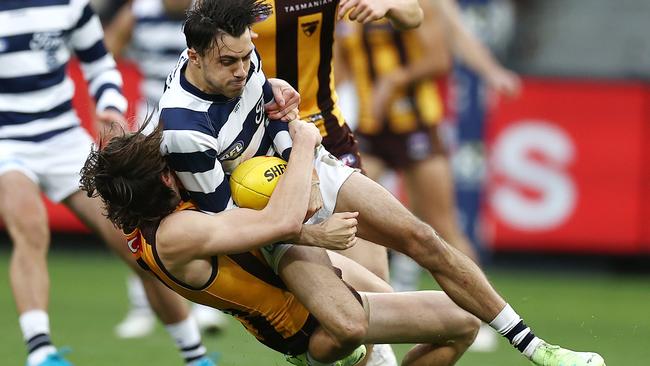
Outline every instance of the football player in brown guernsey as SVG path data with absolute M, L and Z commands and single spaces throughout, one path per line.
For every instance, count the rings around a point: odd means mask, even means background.
M 338 347 L 327 326 L 333 319 L 321 319 L 322 313 L 312 313 L 292 292 L 297 285 L 317 285 L 319 292 L 311 301 L 326 302 L 348 333 L 359 333 L 364 343 L 421 343 L 407 354 L 401 365 L 453 365 L 473 340 L 479 325 L 478 319 L 460 308 L 442 291 L 425 291 L 406 293 L 385 293 L 387 285 L 356 262 L 335 253 L 330 254 L 331 261 L 309 253 L 301 260 L 320 264 L 314 267 L 322 275 L 318 284 L 303 276 L 295 276 L 291 286 L 276 275 L 262 252 L 271 243 L 281 241 L 300 242 L 302 222 L 308 209 L 315 146 L 319 144 L 321 137 L 313 125 L 296 120 L 290 128 L 294 144 L 290 160 L 267 205 L 261 210 L 235 208 L 213 215 L 201 212 L 191 202 L 183 201 L 183 187 L 159 151 L 163 128 L 157 128 L 149 137 L 135 132 L 118 137 L 91 153 L 82 171 L 82 187 L 90 195 L 98 194 L 104 200 L 107 215 L 115 225 L 128 232 L 128 244 L 140 264 L 173 290 L 192 301 L 217 308 L 236 317 L 249 332 L 268 347 L 288 355 L 289 362 L 299 365 L 320 365 L 345 366 L 358 365 L 359 357 L 340 363 L 330 353 Z M 355 230 L 340 231 L 334 229 L 320 245 L 332 248 L 348 247 L 356 242 Z M 342 279 L 351 284 L 345 293 L 337 293 L 326 272 L 334 272 L 332 264 L 341 270 Z M 345 222 L 348 228 L 356 228 L 356 213 L 346 212 L 329 216 L 335 221 Z M 358 292 L 351 286 L 376 289 L 376 293 Z M 282 266 L 290 267 L 294 263 L 285 261 Z

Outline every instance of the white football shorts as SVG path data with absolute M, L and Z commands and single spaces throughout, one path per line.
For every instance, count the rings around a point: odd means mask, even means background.
M 357 170 L 346 165 L 328 152 L 324 147 L 320 146 L 317 149 L 314 161 L 314 166 L 318 174 L 320 182 L 320 187 L 323 203 L 323 207 L 312 216 L 306 223 L 309 224 L 314 224 L 322 222 L 333 214 L 336 204 L 339 190 L 346 180 Z M 279 264 L 282 257 L 294 244 L 277 243 L 263 247 L 261 251 L 267 262 L 277 274 Z
M 84 128 L 79 126 L 41 142 L 30 142 L 14 140 L 0 140 L 0 175 L 13 171 L 20 171 L 36 183 L 47 196 L 54 202 L 60 202 L 80 189 L 80 172 L 90 152 L 93 140 L 89 134 Z

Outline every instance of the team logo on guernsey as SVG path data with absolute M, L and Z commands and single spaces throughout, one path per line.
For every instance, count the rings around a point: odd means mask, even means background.
M 264 103 L 263 96 L 261 96 L 256 105 L 255 110 L 255 123 L 256 125 L 260 125 L 266 118 L 266 114 L 264 111 Z
M 219 161 L 230 160 L 235 158 L 239 156 L 244 150 L 244 145 L 243 141 L 239 140 L 232 144 L 230 148 L 220 155 L 219 155 L 218 159 Z
M 132 253 L 136 253 L 141 249 L 141 245 L 139 236 L 134 237 L 134 238 L 127 240 L 127 245 L 129 249 Z
M 320 22 L 317 20 L 318 21 L 314 21 L 301 24 L 302 31 L 309 37 L 313 35 L 313 34 L 317 29 Z
M 59 66 L 56 56 L 57 51 L 64 45 L 63 31 L 51 31 L 49 32 L 42 32 L 34 34 L 29 44 L 30 48 L 35 51 L 45 51 L 46 62 L 48 67 L 51 69 L 55 68 Z
M 357 159 L 355 155 L 350 153 L 348 153 L 339 157 L 340 162 L 341 162 L 345 165 L 350 167 L 354 167 L 357 163 Z M 335 159 L 333 156 L 331 157 Z
M 313 0 L 311 1 L 304 1 L 300 3 L 293 5 L 288 5 L 283 7 L 285 12 L 289 13 L 307 10 L 321 7 L 322 6 L 334 3 L 334 0 Z

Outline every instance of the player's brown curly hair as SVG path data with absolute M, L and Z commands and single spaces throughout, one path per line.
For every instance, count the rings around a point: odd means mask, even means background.
M 162 181 L 162 174 L 170 171 L 166 160 L 159 150 L 163 135 L 162 123 L 158 124 L 153 133 L 146 135 L 142 133 L 149 122 L 149 120 L 135 133 L 123 132 L 121 136 L 114 137 L 107 142 L 101 141 L 98 147 L 93 147 L 81 171 L 80 187 L 90 197 L 100 196 L 104 204 L 105 215 L 112 223 L 125 232 L 129 232 L 145 224 L 157 222 L 174 210 L 179 200 L 178 195 Z

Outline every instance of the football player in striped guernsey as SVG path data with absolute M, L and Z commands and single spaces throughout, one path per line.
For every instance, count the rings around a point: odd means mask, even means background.
M 28 351 L 27 366 L 70 366 L 51 342 L 48 309 L 49 279 L 46 260 L 49 243 L 49 235 L 46 211 L 40 196 L 41 191 L 55 202 L 61 202 L 97 233 L 135 270 L 139 270 L 160 316 L 170 327 L 170 332 L 175 336 L 187 364 L 214 365 L 207 357 L 196 326 L 189 319 L 182 299 L 139 269 L 126 248 L 123 235 L 102 215 L 99 199 L 90 199 L 79 191 L 79 170 L 92 146 L 92 137 L 81 127 L 79 119 L 72 108 L 73 84 L 65 72 L 72 51 L 80 60 L 90 93 L 94 97 L 102 134 L 106 137 L 111 123 L 123 121 L 127 103 L 121 92 L 122 80 L 112 57 L 106 52 L 101 24 L 86 0 L 23 0 L 0 2 L 0 213 L 14 245 L 10 263 L 10 280 L 19 316 L 19 322 Z
M 163 92 L 166 77 L 178 62 L 178 56 L 186 47 L 182 28 L 187 8 L 191 5 L 192 0 L 136 0 L 123 6 L 105 30 L 106 47 L 114 57 L 119 58 L 123 56 L 136 63 L 143 77 L 140 83 L 140 92 L 141 98 L 137 106 L 137 120 L 143 120 L 149 114 L 156 114 L 158 102 Z M 156 319 L 147 300 L 142 283 L 138 277 L 131 275 L 128 279 L 127 283 L 130 308 L 126 316 L 115 328 L 116 336 L 123 338 L 135 338 L 153 333 Z M 226 317 L 218 311 L 198 304 L 193 304 L 191 313 L 201 329 L 209 334 L 219 331 L 226 326 Z
M 292 142 L 286 124 L 276 120 L 269 121 L 264 110 L 264 105 L 273 102 L 272 88 L 262 72 L 262 64 L 253 45 L 250 27 L 256 20 L 269 16 L 271 8 L 259 0 L 234 0 L 228 1 L 204 0 L 197 3 L 188 13 L 184 29 L 188 46 L 168 80 L 160 105 L 160 122 L 164 127 L 161 149 L 182 185 L 199 209 L 215 214 L 233 207 L 227 176 L 240 162 L 253 156 L 277 154 L 286 159 L 291 152 Z M 485 276 L 473 261 L 448 244 L 428 225 L 419 220 L 379 185 L 320 149 L 316 158 L 316 166 L 330 166 L 318 174 L 323 207 L 310 218 L 312 223 L 335 212 L 359 212 L 358 221 L 359 236 L 408 255 L 429 271 L 449 297 L 462 308 L 489 324 L 538 366 L 559 366 L 569 364 L 580 366 L 604 366 L 604 359 L 595 353 L 572 351 L 548 344 L 536 336 L 520 317 L 492 287 Z M 278 243 L 270 249 L 262 251 L 271 266 L 290 287 L 315 281 L 314 285 L 292 291 L 310 312 L 328 315 L 329 302 L 311 302 L 319 290 L 312 266 L 299 260 L 304 254 L 304 247 Z M 281 264 L 294 260 L 297 267 L 287 266 L 280 272 Z M 349 351 L 354 342 L 349 342 L 339 352 Z M 302 263 L 303 271 L 294 272 Z M 325 327 L 327 322 L 316 316 Z M 318 225 L 304 225 L 309 228 Z

